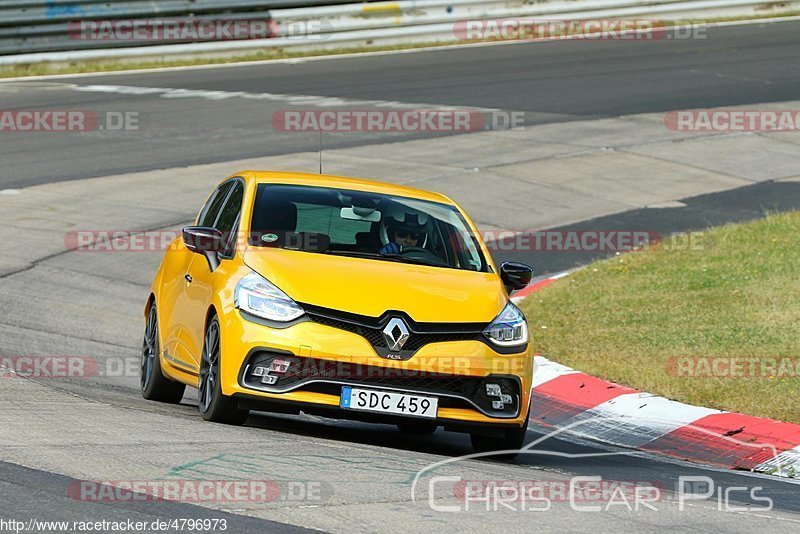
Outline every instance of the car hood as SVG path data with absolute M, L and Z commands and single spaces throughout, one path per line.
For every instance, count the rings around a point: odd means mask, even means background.
M 403 311 L 417 322 L 490 322 L 502 309 L 508 300 L 504 287 L 496 274 L 408 264 L 374 259 L 358 258 L 270 248 L 249 250 L 244 255 L 245 264 L 277 286 L 297 302 L 309 304 L 367 316 L 378 317 L 388 310 Z

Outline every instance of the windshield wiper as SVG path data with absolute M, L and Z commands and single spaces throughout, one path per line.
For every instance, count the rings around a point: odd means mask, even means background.
M 348 256 L 357 257 L 362 257 L 377 258 L 380 259 L 386 257 L 378 253 L 356 251 L 340 250 L 325 250 L 324 253 L 327 254 Z
M 428 261 L 420 259 L 406 257 L 395 254 L 385 254 L 368 252 L 337 250 L 326 250 L 325 254 L 341 255 L 345 256 L 371 258 L 387 261 L 392 261 L 396 262 L 422 265 L 447 268 L 458 269 L 447 264 Z
M 412 258 L 396 254 L 378 254 L 382 257 L 394 261 L 405 263 L 415 264 L 438 267 L 451 268 L 458 269 L 455 267 L 453 267 L 445 263 L 435 262 L 425 260 L 416 258 Z

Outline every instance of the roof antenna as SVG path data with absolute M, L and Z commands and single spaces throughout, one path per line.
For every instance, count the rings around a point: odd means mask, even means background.
M 320 127 L 319 134 L 319 175 L 323 174 L 323 169 L 322 148 L 322 130 Z

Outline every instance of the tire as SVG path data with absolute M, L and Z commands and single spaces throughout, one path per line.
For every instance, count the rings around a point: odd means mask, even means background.
M 140 361 L 140 386 L 142 395 L 145 399 L 173 404 L 179 404 L 183 397 L 186 385 L 166 378 L 161 370 L 160 357 L 160 338 L 158 328 L 157 311 L 155 301 L 149 309 Z
M 512 452 L 504 452 L 495 456 L 509 460 L 518 456 L 520 449 L 524 446 L 528 425 L 528 417 L 522 427 L 518 427 L 506 429 L 502 437 L 495 437 L 487 436 L 475 433 L 470 435 L 472 445 L 475 452 L 480 453 L 487 453 L 497 451 L 514 451 Z
M 399 423 L 396 425 L 399 431 L 406 434 L 419 435 L 431 435 L 436 431 L 437 427 L 436 423 L 430 422 L 415 422 L 407 422 Z
M 222 394 L 220 379 L 220 330 L 218 318 L 214 316 L 207 326 L 201 362 L 198 392 L 199 410 L 204 420 L 217 423 L 236 425 L 242 425 L 249 415 L 249 411 L 238 408 L 236 399 Z

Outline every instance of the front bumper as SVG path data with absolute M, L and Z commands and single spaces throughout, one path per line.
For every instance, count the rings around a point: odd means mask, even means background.
M 310 321 L 300 322 L 287 328 L 273 328 L 245 320 L 238 310 L 232 310 L 222 322 L 222 389 L 224 394 L 237 398 L 243 407 L 293 413 L 299 410 L 339 418 L 349 418 L 374 422 L 401 422 L 405 417 L 352 411 L 340 408 L 340 392 L 343 385 L 358 386 L 379 390 L 394 390 L 435 396 L 440 399 L 436 423 L 445 427 L 498 426 L 521 426 L 527 417 L 534 360 L 530 346 L 518 354 L 498 354 L 486 343 L 470 340 L 429 343 L 419 348 L 408 360 L 396 361 L 382 358 L 366 338 L 349 331 Z M 487 382 L 500 384 L 504 394 L 513 397 L 513 403 L 504 403 L 503 409 L 494 409 L 485 387 Z M 283 373 L 269 372 L 278 378 L 264 379 L 263 370 L 273 360 L 289 361 L 292 365 Z M 261 367 L 260 374 L 254 374 L 256 367 Z

